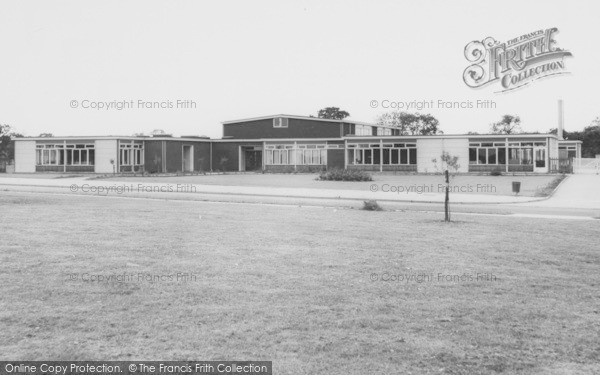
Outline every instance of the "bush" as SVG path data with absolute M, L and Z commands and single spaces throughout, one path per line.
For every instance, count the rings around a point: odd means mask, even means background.
M 502 171 L 498 169 L 494 170 L 490 172 L 490 176 L 500 176 L 502 175 Z
M 321 172 L 317 180 L 334 181 L 372 181 L 371 175 L 363 171 L 359 170 L 333 169 L 332 170 L 326 171 Z
M 369 200 L 367 201 L 363 201 L 363 210 L 372 211 L 381 211 L 383 210 L 375 200 Z

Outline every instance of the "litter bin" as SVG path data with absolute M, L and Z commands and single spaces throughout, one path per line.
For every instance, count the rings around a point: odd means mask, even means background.
M 512 184 L 512 192 L 516 195 L 518 195 L 520 191 L 521 182 L 515 181 L 513 181 Z

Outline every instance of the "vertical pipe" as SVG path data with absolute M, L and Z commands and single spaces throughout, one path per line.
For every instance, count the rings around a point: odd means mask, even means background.
M 505 165 L 506 173 L 510 172 L 509 171 L 509 156 L 508 137 L 506 137 L 505 140 L 505 159 L 506 167 Z
M 563 100 L 559 98 L 558 103 L 558 122 L 557 135 L 559 140 L 563 140 L 564 124 L 564 115 Z
M 66 172 L 66 159 L 67 155 L 66 140 L 64 140 L 63 143 L 63 172 Z M 89 158 L 88 161 L 89 163 Z
M 380 139 L 379 155 L 380 172 L 383 172 L 383 141 L 384 140 Z

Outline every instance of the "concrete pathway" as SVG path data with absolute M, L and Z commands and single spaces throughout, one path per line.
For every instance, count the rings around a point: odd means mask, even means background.
M 550 199 L 529 203 L 525 203 L 525 205 L 540 207 L 573 208 L 593 209 L 600 210 L 600 175 L 584 174 L 570 175 L 562 182 L 554 193 Z
M 83 177 L 48 179 L 18 178 L 0 178 L 0 187 L 16 189 L 19 187 L 58 188 L 67 192 L 90 195 L 115 195 L 156 194 L 164 197 L 170 194 L 178 195 L 189 194 L 203 194 L 251 196 L 286 197 L 321 199 L 373 200 L 399 202 L 444 203 L 444 194 L 437 193 L 397 192 L 381 191 L 378 184 L 374 182 L 370 190 L 346 190 L 303 188 L 273 187 L 238 186 L 188 184 L 181 184 L 146 182 L 141 179 L 135 182 L 112 181 L 102 180 L 89 180 Z M 499 204 L 537 202 L 545 198 L 495 195 L 489 194 L 451 194 L 451 204 Z

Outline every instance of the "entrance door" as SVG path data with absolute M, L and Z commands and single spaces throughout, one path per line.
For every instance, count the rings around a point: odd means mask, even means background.
M 254 171 L 261 170 L 262 168 L 262 151 L 254 150 L 245 150 L 245 171 Z
M 189 145 L 183 145 L 182 152 L 182 171 L 185 172 L 193 172 L 194 168 L 193 163 L 193 146 Z
M 534 148 L 534 172 L 546 172 L 548 171 L 546 158 L 546 148 L 544 147 L 538 147 Z

